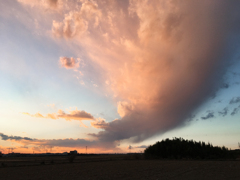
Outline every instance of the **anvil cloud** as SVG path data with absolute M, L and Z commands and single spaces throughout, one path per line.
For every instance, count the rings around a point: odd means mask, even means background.
M 160 134 L 184 124 L 185 120 L 190 116 L 192 112 L 209 98 L 214 95 L 223 84 L 223 76 L 231 63 L 232 55 L 236 49 L 229 49 L 227 45 L 234 42 L 232 36 L 239 37 L 239 30 L 240 14 L 237 8 L 240 4 L 238 1 L 221 1 L 125 1 L 121 3 L 117 0 L 108 6 L 103 6 L 100 1 L 96 7 L 101 15 L 98 25 L 96 25 L 94 15 L 88 21 L 88 29 L 84 30 L 88 34 L 83 37 L 82 28 L 80 37 L 74 37 L 78 42 L 80 47 L 85 47 L 91 60 L 98 64 L 104 70 L 107 87 L 118 101 L 118 111 L 122 118 L 103 125 L 104 130 L 92 135 L 102 141 L 113 141 L 127 139 L 136 142 L 142 141 L 155 135 Z M 88 20 L 82 15 L 78 15 L 70 20 L 76 25 L 79 19 L 86 21 Z

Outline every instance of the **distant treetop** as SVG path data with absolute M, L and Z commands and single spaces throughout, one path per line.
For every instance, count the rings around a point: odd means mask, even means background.
M 219 147 L 217 146 L 213 147 L 213 145 L 209 143 L 202 142 L 198 142 L 191 140 L 186 140 L 182 138 L 174 138 L 172 139 L 166 139 L 156 143 L 152 145 L 145 149 L 144 153 L 146 157 L 160 158 L 181 159 L 183 158 L 188 159 L 214 159 L 225 158 L 229 158 L 232 156 L 229 150 L 225 147 Z

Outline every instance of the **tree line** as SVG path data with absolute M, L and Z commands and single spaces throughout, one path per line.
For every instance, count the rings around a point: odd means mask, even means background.
M 231 158 L 235 158 L 236 154 L 235 152 L 228 150 L 228 148 L 224 147 L 213 146 L 212 144 L 203 142 L 198 142 L 191 140 L 186 140 L 182 138 L 173 138 L 172 140 L 170 139 L 166 139 L 161 141 L 154 144 L 145 149 L 144 153 L 145 157 L 150 158 L 158 158 L 179 159 L 220 159 Z

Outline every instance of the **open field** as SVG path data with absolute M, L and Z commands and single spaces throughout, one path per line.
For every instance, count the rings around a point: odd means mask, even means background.
M 209 179 L 213 180 L 226 179 L 233 179 L 240 180 L 240 161 L 205 161 L 175 160 L 145 160 L 134 156 L 118 155 L 107 155 L 105 156 L 77 156 L 73 163 L 69 163 L 67 157 L 16 157 L 0 158 L 0 179 L 5 180 L 12 179 L 16 180 L 20 179 L 25 180 L 36 179 L 41 180 L 45 179 L 55 180 L 66 179 L 70 180 L 81 179 L 85 180 L 92 179 L 110 179 L 108 180 L 117 179 L 151 179 L 155 180 L 159 179 L 192 179 L 196 180 Z

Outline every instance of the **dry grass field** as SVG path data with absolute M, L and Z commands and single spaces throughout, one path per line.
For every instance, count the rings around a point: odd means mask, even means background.
M 56 180 L 73 180 L 77 179 L 88 180 L 95 179 L 99 180 L 132 179 L 148 179 L 152 180 L 163 179 L 183 179 L 204 180 L 209 179 L 214 180 L 229 179 L 229 180 L 233 179 L 240 180 L 240 161 L 201 161 L 179 160 L 145 160 L 136 156 L 118 155 L 108 155 L 106 156 L 77 156 L 71 164 L 67 157 L 9 157 L 0 159 L 0 180 Z

